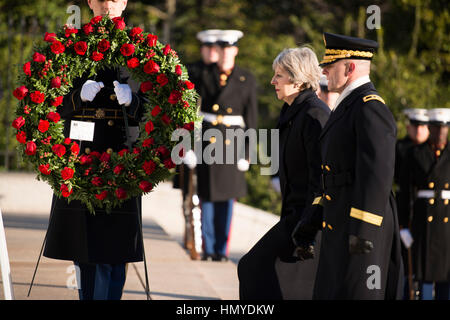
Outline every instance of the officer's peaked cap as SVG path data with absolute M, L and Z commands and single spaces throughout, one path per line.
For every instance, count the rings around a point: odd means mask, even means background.
M 217 43 L 221 46 L 237 46 L 237 43 L 239 39 L 243 37 L 243 32 L 238 30 L 222 30 L 222 32 L 220 32 L 218 36 Z
M 411 109 L 406 109 L 403 111 L 407 116 L 411 124 L 419 125 L 423 124 L 427 124 L 429 120 L 428 111 L 427 109 L 419 108 L 409 108 Z
M 197 38 L 202 44 L 207 45 L 211 45 L 216 43 L 218 38 L 218 36 L 222 31 L 223 30 L 214 29 L 210 29 L 208 30 L 204 30 L 197 33 Z
M 428 115 L 430 124 L 445 125 L 450 125 L 450 108 L 434 108 L 436 109 L 432 109 L 428 110 Z

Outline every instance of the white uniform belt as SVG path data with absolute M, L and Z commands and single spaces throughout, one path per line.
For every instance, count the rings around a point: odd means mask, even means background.
M 418 190 L 417 193 L 417 198 L 435 198 L 436 196 L 436 192 L 433 190 Z M 441 193 L 441 198 L 444 199 L 450 199 L 450 190 L 442 190 Z
M 234 125 L 239 126 L 243 128 L 245 127 L 245 122 L 242 116 L 220 115 L 204 112 L 200 112 L 200 115 L 203 116 L 203 120 L 210 123 L 215 123 L 229 125 Z

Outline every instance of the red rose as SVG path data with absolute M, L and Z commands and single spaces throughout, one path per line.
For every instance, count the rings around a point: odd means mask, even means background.
M 194 89 L 195 86 L 194 83 L 193 83 L 189 81 L 185 81 L 184 83 L 185 83 L 187 89 L 192 90 L 190 89 Z
M 130 56 L 135 52 L 135 48 L 133 44 L 131 44 L 125 43 L 127 44 L 123 44 L 120 50 L 121 54 L 125 56 Z
M 14 127 L 16 129 L 20 129 L 25 123 L 25 119 L 21 116 L 19 116 L 19 117 L 15 119 L 12 123 L 12 127 Z
M 28 94 L 28 90 L 25 86 L 21 86 L 17 88 L 13 91 L 13 95 L 19 100 L 21 100 Z
M 173 90 L 170 95 L 168 99 L 168 102 L 171 104 L 177 104 L 182 97 L 182 93 L 178 91 L 174 90 Z
M 169 158 L 163 161 L 164 165 L 167 169 L 171 169 L 175 167 L 175 165 L 173 161 Z
M 74 172 L 74 170 L 72 168 L 66 167 L 65 168 L 61 170 L 61 176 L 63 180 L 68 180 L 72 178 L 73 178 Z
M 100 14 L 99 16 L 96 16 L 91 19 L 90 24 L 96 24 L 100 22 L 103 18 Z
M 110 42 L 108 40 L 104 39 L 102 39 L 98 44 L 97 49 L 98 47 L 98 51 L 103 52 L 107 51 L 110 47 Z
M 141 181 L 139 185 L 139 188 L 144 192 L 149 192 L 151 191 L 153 187 L 152 183 L 151 183 L 147 181 Z
M 123 149 L 119 151 L 118 154 L 118 155 L 122 157 L 123 156 L 128 153 L 128 149 Z
M 44 41 L 49 42 L 51 43 L 56 41 L 56 34 L 54 33 L 50 33 L 46 32 L 44 36 Z
M 65 29 L 65 35 L 66 37 L 70 37 L 72 35 L 70 34 L 74 34 L 78 33 L 78 30 L 75 28 L 74 28 L 69 27 Z
M 154 118 L 155 117 L 161 112 L 161 108 L 157 105 L 158 106 L 155 106 L 151 112 L 151 114 Z
M 119 189 L 116 189 L 115 193 L 117 198 L 119 199 L 123 199 L 127 198 L 127 194 L 126 190 L 122 188 L 117 188 Z
M 91 56 L 91 59 L 94 61 L 98 61 L 103 60 L 104 56 L 103 54 L 96 51 L 94 51 Z
M 27 62 L 23 65 L 23 69 L 24 73 L 28 76 L 31 76 L 31 62 Z
M 29 95 L 32 101 L 33 102 L 37 104 L 38 104 L 42 103 L 45 99 L 45 94 L 40 92 L 41 91 L 35 91 Z
M 26 133 L 23 131 L 21 131 L 16 134 L 16 139 L 19 143 L 24 144 L 26 143 L 26 138 L 27 140 Z
M 54 78 L 53 78 L 51 82 L 51 87 L 54 88 L 60 88 L 61 84 L 61 80 L 59 76 L 58 76 Z
M 148 134 L 154 130 L 154 126 L 153 122 L 149 120 L 146 124 L 145 126 L 145 130 L 147 133 Z
M 153 85 L 152 82 L 148 81 L 146 81 L 141 83 L 140 88 L 141 92 L 146 93 L 146 92 L 151 90 L 153 89 Z
M 108 193 L 108 192 L 109 191 L 105 190 L 103 191 L 99 194 L 96 194 L 95 197 L 99 200 L 103 200 L 107 197 Z
M 139 34 L 142 33 L 143 30 L 142 29 L 138 27 L 135 27 L 131 29 L 130 33 L 130 37 L 134 37 Z
M 26 143 L 26 146 L 25 153 L 30 156 L 34 155 L 36 153 L 37 147 L 35 143 L 36 142 L 30 141 Z
M 49 122 L 46 120 L 41 120 L 39 121 L 38 130 L 43 133 L 47 131 L 49 127 Z
M 148 138 L 144 140 L 142 145 L 144 146 L 142 147 L 148 147 L 154 144 L 154 139 L 152 138 Z
M 74 142 L 71 147 L 70 149 L 71 149 L 72 154 L 78 155 L 80 149 L 79 145 L 75 142 Z
M 157 77 L 157 81 L 160 86 L 162 87 L 168 83 L 169 81 L 166 75 L 164 74 L 159 74 Z
M 39 165 L 39 170 L 42 174 L 46 175 L 50 175 L 51 174 L 51 170 L 49 170 L 50 164 L 47 164 L 43 165 Z
M 136 146 L 133 150 L 133 154 L 137 154 L 137 155 L 141 153 L 141 149 L 137 147 Z
M 165 146 L 161 146 L 157 148 L 156 151 L 159 154 L 164 158 L 168 157 L 170 154 L 170 152 Z
M 152 34 L 148 34 L 150 35 L 147 35 L 147 42 L 148 46 L 152 47 L 157 45 L 158 36 Z
M 90 24 L 92 23 L 89 23 L 85 25 L 84 24 L 83 28 L 82 28 L 85 34 L 88 35 L 94 31 L 94 29 L 92 25 Z
M 125 27 L 126 26 L 123 18 L 121 17 L 116 17 L 111 20 L 114 22 L 116 29 L 123 30 Z
M 59 41 L 54 41 L 52 45 L 51 46 L 51 51 L 55 54 L 62 54 L 65 50 L 65 46 Z
M 115 167 L 113 170 L 114 174 L 119 175 L 124 169 L 125 168 L 123 164 L 120 164 L 116 166 Z
M 176 65 L 175 69 L 175 73 L 179 76 L 183 75 L 182 74 L 182 69 L 180 65 Z
M 168 116 L 167 114 L 163 114 L 163 117 L 162 115 L 161 120 L 164 124 L 169 125 L 171 121 L 171 120 Z
M 60 113 L 54 112 L 49 112 L 48 116 L 47 114 L 47 119 L 55 123 L 59 122 L 60 118 L 61 118 L 59 114 Z
M 66 149 L 63 145 L 59 144 L 55 144 L 57 145 L 52 146 L 52 150 L 57 156 L 61 157 L 66 153 Z
M 98 160 L 101 156 L 101 154 L 97 151 L 92 151 L 90 154 L 91 156 L 97 158 Z
M 194 130 L 194 122 L 191 122 L 184 124 L 183 128 L 190 131 Z
M 79 41 L 75 43 L 74 48 L 75 52 L 79 55 L 84 55 L 86 52 L 88 47 L 86 42 L 84 41 Z
M 91 183 L 95 186 L 99 187 L 102 186 L 104 182 L 102 178 L 100 177 L 94 177 L 93 179 L 92 177 Z
M 163 49 L 163 54 L 166 55 L 170 52 L 171 48 L 169 44 L 167 44 Z
M 111 157 L 109 156 L 111 155 L 105 152 L 103 152 L 99 159 L 101 160 L 99 161 L 105 162 L 109 162 Z
M 40 63 L 41 63 L 45 62 L 46 58 L 45 56 L 37 52 L 36 51 L 33 55 L 33 61 Z
M 139 66 L 139 60 L 135 57 L 127 61 L 127 64 L 128 68 L 134 69 L 135 68 Z
M 62 104 L 63 100 L 63 96 L 60 96 L 58 97 L 53 100 L 52 99 L 51 105 L 56 107 Z
M 143 69 L 145 73 L 150 74 L 158 73 L 160 69 L 160 66 L 152 60 L 150 60 L 145 64 Z
M 92 156 L 83 154 L 80 158 L 80 164 L 83 165 L 88 165 L 92 164 L 93 160 Z
M 60 190 L 62 194 L 62 196 L 67 198 L 68 197 L 73 193 L 73 189 L 72 188 L 69 192 L 68 186 L 66 184 L 62 184 Z
M 151 160 L 147 161 L 146 160 L 142 166 L 142 168 L 147 175 L 149 175 L 153 173 L 156 168 L 156 163 Z
M 70 138 L 68 137 L 67 136 L 64 140 L 64 144 L 68 145 L 72 142 Z

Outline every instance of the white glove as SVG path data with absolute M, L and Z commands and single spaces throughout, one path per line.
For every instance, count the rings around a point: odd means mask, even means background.
M 273 188 L 279 193 L 281 193 L 280 178 L 278 177 L 275 177 L 271 178 L 271 183 Z
M 130 86 L 127 84 L 121 84 L 117 81 L 113 81 L 114 86 L 114 90 L 117 97 L 117 99 L 120 105 L 125 104 L 123 105 L 128 106 L 131 104 L 132 100 L 132 92 Z
M 185 155 L 182 159 L 183 163 L 188 166 L 188 168 L 192 170 L 193 169 L 196 167 L 197 162 L 197 158 L 194 151 L 192 150 L 188 150 Z
M 89 102 L 93 101 L 98 92 L 103 88 L 104 88 L 104 86 L 103 82 L 96 82 L 92 80 L 87 80 L 83 85 L 80 94 L 81 100 L 84 102 L 89 101 Z
M 404 245 L 407 249 L 410 248 L 413 242 L 414 241 L 409 229 L 407 228 L 405 228 L 400 230 L 400 236 L 402 241 Z
M 242 159 L 238 160 L 237 166 L 239 171 L 248 171 L 249 167 L 249 162 L 245 159 Z

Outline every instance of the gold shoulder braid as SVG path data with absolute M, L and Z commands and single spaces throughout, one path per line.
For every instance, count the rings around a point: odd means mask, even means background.
M 385 102 L 380 96 L 373 94 L 369 95 L 368 95 L 364 97 L 363 96 L 363 101 L 366 102 L 372 100 L 377 100 L 383 103 L 384 105 L 385 103 Z

